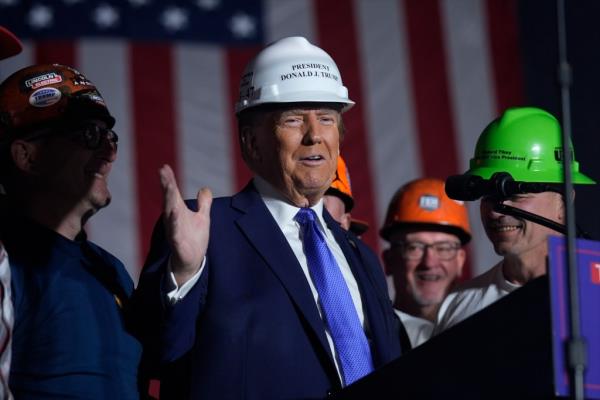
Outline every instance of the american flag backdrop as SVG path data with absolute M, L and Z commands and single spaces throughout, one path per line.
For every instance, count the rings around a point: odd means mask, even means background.
M 0 63 L 0 79 L 20 67 L 34 63 L 57 62 L 76 66 L 98 86 L 117 122 L 115 129 L 120 135 L 119 158 L 109 179 L 114 202 L 92 219 L 88 227 L 91 238 L 123 260 L 133 277 L 137 278 L 149 244 L 150 233 L 162 206 L 157 169 L 166 162 L 174 167 L 185 197 L 194 197 L 199 186 L 209 186 L 217 196 L 230 195 L 242 187 L 250 176 L 239 155 L 233 105 L 236 99 L 238 80 L 247 61 L 265 44 L 284 36 L 302 35 L 329 52 L 337 63 L 345 85 L 357 105 L 344 116 L 348 133 L 341 151 L 349 166 L 356 206 L 352 215 L 370 222 L 371 228 L 363 239 L 377 251 L 383 249 L 377 235 L 389 200 L 400 185 L 419 176 L 445 177 L 466 170 L 477 138 L 484 126 L 508 106 L 525 104 L 524 72 L 519 44 L 519 3 L 515 0 L 207 0 L 186 1 L 132 0 L 126 1 L 56 0 L 22 1 L 0 0 L 0 22 L 22 38 L 26 48 L 21 55 Z M 470 209 L 474 240 L 470 247 L 469 276 L 484 271 L 497 261 L 479 222 L 477 203 Z

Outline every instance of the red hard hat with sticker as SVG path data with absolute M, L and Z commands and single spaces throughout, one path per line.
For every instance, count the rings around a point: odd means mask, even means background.
M 106 122 L 109 128 L 113 127 L 115 120 L 110 114 L 102 97 L 93 83 L 88 80 L 82 73 L 70 67 L 58 64 L 30 66 L 17 71 L 0 84 L 0 139 L 4 139 L 9 135 L 18 136 L 42 127 L 72 123 L 86 119 L 97 118 Z

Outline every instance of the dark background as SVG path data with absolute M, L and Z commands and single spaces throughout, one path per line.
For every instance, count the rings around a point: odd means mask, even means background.
M 567 44 L 568 60 L 571 65 L 573 78 L 571 89 L 572 138 L 575 150 L 575 157 L 580 165 L 580 171 L 599 182 L 600 178 L 600 100 L 598 96 L 600 92 L 600 2 L 591 0 L 585 1 L 570 1 L 566 0 Z M 518 2 L 521 51 L 524 69 L 526 99 L 529 103 L 543 108 L 561 117 L 560 89 L 557 76 L 558 63 L 557 22 L 557 10 L 553 1 L 535 0 L 523 0 Z M 600 240 L 600 189 L 598 185 L 576 185 L 576 217 L 578 224 L 596 240 Z

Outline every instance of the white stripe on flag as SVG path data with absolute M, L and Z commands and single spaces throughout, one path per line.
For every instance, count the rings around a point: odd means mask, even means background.
M 495 104 L 492 77 L 488 32 L 485 17 L 485 11 L 480 0 L 443 0 L 441 4 L 441 17 L 449 69 L 448 69 L 453 112 L 456 126 L 458 159 L 461 173 L 469 168 L 469 160 L 473 155 L 477 139 L 483 128 L 494 118 Z M 470 202 L 469 207 L 473 237 L 472 253 L 472 275 L 476 276 L 493 266 L 498 260 L 480 222 L 478 202 Z
M 210 187 L 215 197 L 233 194 L 235 180 L 232 159 L 233 152 L 232 147 L 238 143 L 231 143 L 231 131 L 238 128 L 230 126 L 225 64 L 222 50 L 214 46 L 180 45 L 175 48 L 175 71 L 177 104 L 175 108 L 178 122 L 178 150 L 182 184 L 180 186 L 184 198 L 196 198 L 197 191 L 204 186 Z
M 78 47 L 78 64 L 81 70 L 99 89 L 104 98 L 111 113 L 117 121 L 114 129 L 119 135 L 119 145 L 118 156 L 109 178 L 109 185 L 112 195 L 112 201 L 109 206 L 91 219 L 87 229 L 92 240 L 113 254 L 123 262 L 133 279 L 137 281 L 142 260 L 139 259 L 136 201 L 134 167 L 135 148 L 131 118 L 131 102 L 136 100 L 130 98 L 128 46 L 121 41 L 103 40 L 81 40 Z
M 413 103 L 411 95 L 412 91 L 409 71 L 408 52 L 403 13 L 396 2 L 357 1 L 355 3 L 357 17 L 359 45 L 363 74 L 363 91 L 365 98 L 367 133 L 370 146 L 374 185 L 377 225 L 383 224 L 388 204 L 396 190 L 405 183 L 420 176 L 421 172 Z M 378 225 L 370 229 L 379 229 Z
M 370 228 L 378 231 L 383 224 L 389 201 L 400 186 L 420 176 L 422 172 L 417 139 L 417 132 L 412 95 L 413 91 L 410 75 L 410 67 L 404 10 L 399 6 L 399 2 L 378 2 L 355 0 L 355 5 L 363 81 L 363 91 L 365 100 L 367 135 L 370 145 L 370 158 L 372 163 L 376 225 Z M 390 299 L 394 299 L 395 291 L 392 278 L 388 277 L 387 281 Z M 380 249 L 388 248 L 387 244 L 381 238 Z
M 284 37 L 291 36 L 303 36 L 312 43 L 316 43 L 317 39 L 314 18 L 313 0 L 296 0 L 292 1 L 268 0 L 264 2 L 265 33 L 266 41 L 271 42 Z

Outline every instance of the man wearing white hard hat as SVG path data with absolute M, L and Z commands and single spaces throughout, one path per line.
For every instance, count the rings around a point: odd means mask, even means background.
M 342 114 L 353 105 L 335 62 L 328 54 L 301 37 L 287 37 L 267 46 L 249 63 L 242 77 L 239 100 L 236 105 L 240 146 L 245 163 L 255 176 L 242 191 L 233 196 L 213 200 L 209 189 L 201 189 L 196 200 L 183 202 L 171 170 L 167 165 L 160 171 L 165 200 L 164 213 L 154 233 L 151 249 L 141 277 L 134 305 L 148 356 L 162 359 L 161 397 L 203 399 L 321 398 L 352 383 L 401 355 L 403 328 L 395 315 L 387 294 L 386 282 L 377 258 L 357 237 L 341 228 L 324 208 L 322 199 L 335 174 L 340 143 L 344 136 Z

